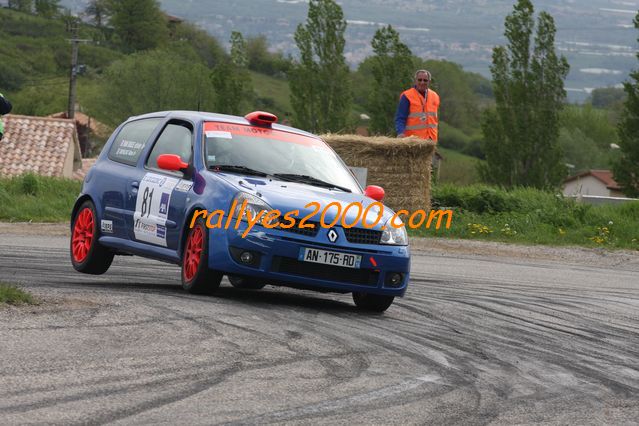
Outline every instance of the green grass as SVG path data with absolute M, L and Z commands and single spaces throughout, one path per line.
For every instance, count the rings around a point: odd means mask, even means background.
M 293 109 L 292 109 L 290 101 L 290 91 L 288 81 L 265 75 L 254 71 L 250 71 L 252 81 L 254 90 L 260 98 L 270 98 L 274 103 L 273 111 L 268 111 L 277 113 L 286 117 L 290 120 Z M 285 117 L 280 117 L 281 119 Z
M 72 206 L 81 189 L 81 182 L 67 179 L 42 177 L 32 174 L 27 174 L 14 178 L 0 178 L 0 220 L 12 222 L 19 221 L 50 222 L 61 222 L 70 220 Z
M 477 171 L 477 165 L 483 160 L 470 156 L 466 155 L 450 149 L 439 147 L 437 149 L 444 158 L 440 168 L 438 183 L 443 184 L 470 185 L 479 182 L 479 177 Z
M 12 285 L 0 282 L 0 305 L 5 304 L 17 305 L 26 304 L 37 304 L 36 299 L 30 294 Z
M 486 240 L 528 244 L 559 245 L 575 245 L 591 247 L 603 247 L 639 250 L 639 201 L 618 205 L 585 205 L 557 194 L 528 188 L 521 188 L 510 191 L 479 185 L 464 187 L 453 185 L 438 185 L 433 190 L 433 206 L 439 208 L 449 208 L 453 210 L 453 219 L 450 229 L 428 229 L 422 228 L 409 231 L 416 236 L 432 236 Z
M 427 229 L 423 226 L 409 231 L 411 235 L 428 237 L 433 236 L 498 241 L 525 244 L 560 245 L 572 245 L 639 250 L 639 201 L 618 205 L 600 205 L 596 206 L 581 204 L 557 194 L 528 188 L 520 188 L 509 191 L 483 185 L 438 184 L 433 187 L 433 208 L 450 208 L 453 212 L 451 229 Z M 72 206 L 81 188 L 81 182 L 64 179 L 40 177 L 28 174 L 16 178 L 0 180 L 0 221 L 64 222 L 69 220 Z

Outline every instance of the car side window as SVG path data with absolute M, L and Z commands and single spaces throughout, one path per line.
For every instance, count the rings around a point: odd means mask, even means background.
M 191 159 L 192 151 L 192 137 L 193 133 L 189 124 L 181 122 L 170 122 L 163 130 L 152 149 L 147 161 L 146 166 L 155 169 L 159 169 L 157 162 L 158 157 L 163 154 L 177 154 L 184 162 L 189 163 Z
M 162 119 L 160 118 L 151 118 L 133 121 L 127 124 L 120 130 L 109 151 L 108 158 L 115 161 L 133 166 L 136 164 L 149 138 Z

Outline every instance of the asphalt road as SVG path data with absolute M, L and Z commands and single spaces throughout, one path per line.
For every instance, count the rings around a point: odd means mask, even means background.
M 65 424 L 212 424 L 234 423 L 381 424 L 637 424 L 639 420 L 639 268 L 620 265 L 608 267 L 517 258 L 414 252 L 411 288 L 383 316 L 358 313 L 349 295 L 333 295 L 270 287 L 260 291 L 236 290 L 225 281 L 217 296 L 192 296 L 181 291 L 177 267 L 135 257 L 118 257 L 107 274 L 97 277 L 76 273 L 69 263 L 66 238 L 0 236 L 0 281 L 19 283 L 45 301 L 38 307 L 0 307 L 0 424 L 46 423 Z

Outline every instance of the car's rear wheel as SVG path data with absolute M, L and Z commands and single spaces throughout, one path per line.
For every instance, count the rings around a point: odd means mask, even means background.
M 208 268 L 208 233 L 203 220 L 199 217 L 193 227 L 189 230 L 184 248 L 182 260 L 182 285 L 185 290 L 191 293 L 197 294 L 210 293 L 214 291 L 219 287 L 223 274 Z
M 252 277 L 241 276 L 237 275 L 229 275 L 228 278 L 233 287 L 241 289 L 251 289 L 258 290 L 263 288 L 266 284 Z
M 99 244 L 98 239 L 99 235 L 97 217 L 94 204 L 87 199 L 80 207 L 73 218 L 72 225 L 72 232 L 70 242 L 70 252 L 72 264 L 75 269 L 80 272 L 97 275 L 105 273 L 111 265 L 114 255 L 115 254 Z
M 372 294 L 360 292 L 353 292 L 353 299 L 355 304 L 359 309 L 371 312 L 377 312 L 381 313 L 388 309 L 394 301 L 394 296 L 388 296 Z

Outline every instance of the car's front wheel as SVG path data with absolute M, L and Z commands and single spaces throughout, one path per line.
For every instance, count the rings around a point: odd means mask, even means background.
M 353 299 L 355 304 L 359 309 L 372 312 L 376 312 L 380 313 L 385 311 L 390 307 L 394 300 L 394 296 L 388 296 L 372 294 L 360 292 L 353 292 Z
M 250 277 L 235 275 L 229 275 L 228 278 L 233 287 L 241 289 L 251 289 L 258 290 L 263 288 L 266 284 L 254 278 Z
M 115 254 L 99 244 L 98 239 L 99 236 L 97 218 L 95 207 L 92 201 L 86 200 L 80 207 L 73 218 L 71 227 L 72 231 L 70 242 L 70 251 L 72 264 L 75 269 L 80 272 L 97 275 L 105 273 L 111 265 L 114 255 Z
M 182 260 L 182 286 L 187 291 L 195 294 L 210 293 L 214 291 L 219 287 L 223 274 L 208 268 L 208 233 L 203 220 L 199 217 L 193 227 L 189 230 L 184 248 Z

